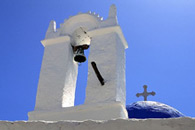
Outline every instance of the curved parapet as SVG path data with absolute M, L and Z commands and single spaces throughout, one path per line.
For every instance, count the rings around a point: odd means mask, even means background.
M 103 20 L 103 17 L 102 17 L 98 14 L 94 12 L 89 11 L 86 13 L 78 13 L 77 15 L 69 17 L 69 19 L 65 20 L 64 19 L 64 23 L 61 23 L 59 28 L 56 29 L 56 22 L 52 20 L 49 25 L 48 29 L 46 33 L 45 39 L 56 38 L 56 37 L 65 36 L 67 35 L 70 36 L 72 35 L 74 31 L 80 27 L 84 27 L 85 28 L 89 31 L 95 30 L 96 29 L 103 28 L 107 27 L 114 26 L 118 25 L 116 13 L 116 9 L 115 5 L 112 5 L 110 8 L 108 18 L 105 20 Z
M 64 22 L 66 23 L 61 24 L 60 31 L 60 35 L 71 35 L 77 28 L 82 27 L 87 28 L 87 30 L 92 30 L 99 27 L 100 21 L 98 18 L 92 15 L 88 14 L 79 14 L 70 18 L 66 21 Z

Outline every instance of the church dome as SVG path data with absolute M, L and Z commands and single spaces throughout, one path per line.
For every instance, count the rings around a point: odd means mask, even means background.
M 128 117 L 131 118 L 145 119 L 146 118 L 171 118 L 184 117 L 184 115 L 182 113 L 175 109 L 174 108 L 162 103 L 151 101 L 138 101 L 140 102 L 136 102 L 132 104 L 126 106 L 127 111 L 128 113 Z

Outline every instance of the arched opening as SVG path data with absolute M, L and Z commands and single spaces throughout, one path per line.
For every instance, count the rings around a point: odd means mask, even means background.
M 74 105 L 77 106 L 83 104 L 84 104 L 85 99 L 85 95 L 87 83 L 88 71 L 88 58 L 89 52 L 90 50 L 88 49 L 86 50 L 85 51 L 85 55 L 87 59 L 84 63 L 80 64 L 79 63 L 78 70 L 78 74 L 76 86 L 75 96 L 75 100 Z

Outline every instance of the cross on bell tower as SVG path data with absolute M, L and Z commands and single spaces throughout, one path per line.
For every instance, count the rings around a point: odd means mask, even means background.
M 154 96 L 156 93 L 154 91 L 150 92 L 147 92 L 147 85 L 144 85 L 143 88 L 144 88 L 144 92 L 142 93 L 137 93 L 136 96 L 138 97 L 143 96 L 144 97 L 144 101 L 147 101 L 147 97 L 150 95 Z

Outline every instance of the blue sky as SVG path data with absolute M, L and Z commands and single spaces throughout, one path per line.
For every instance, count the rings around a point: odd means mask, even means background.
M 0 57 L 1 61 L 0 68 L 0 120 L 28 120 L 27 113 L 34 109 L 35 103 L 36 93 L 44 48 L 39 41 L 45 38 L 45 33 L 51 19 L 57 21 L 57 28 L 66 19 L 70 16 L 76 15 L 79 12 L 86 12 L 90 10 L 96 12 L 106 19 L 108 15 L 108 11 L 111 4 L 115 4 L 117 8 L 118 20 L 129 46 L 126 52 L 126 72 L 127 104 L 142 100 L 143 98 L 137 98 L 135 94 L 143 91 L 142 85 L 148 85 L 148 91 L 155 91 L 157 96 L 151 96 L 147 99 L 164 103 L 176 108 L 184 114 L 191 117 L 195 117 L 195 54 L 195 0 L 120 0 L 122 1 L 114 0 L 81 0 L 17 0 L 0 0 L 0 27 Z M 79 71 L 76 95 L 76 105 L 82 104 L 84 100 L 87 77 L 87 62 L 79 66 Z

